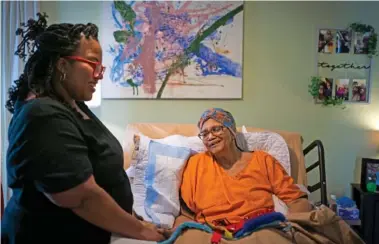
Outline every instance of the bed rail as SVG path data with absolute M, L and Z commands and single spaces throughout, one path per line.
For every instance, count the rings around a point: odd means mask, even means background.
M 305 156 L 314 149 L 317 148 L 318 154 L 318 160 L 314 163 L 307 167 L 306 170 L 307 173 L 311 171 L 317 167 L 319 168 L 320 181 L 312 186 L 308 186 L 308 189 L 311 193 L 316 191 L 320 189 L 321 197 L 321 204 L 328 206 L 327 193 L 326 183 L 325 162 L 325 157 L 324 148 L 322 142 L 319 140 L 315 140 L 306 147 L 303 151 L 304 156 Z

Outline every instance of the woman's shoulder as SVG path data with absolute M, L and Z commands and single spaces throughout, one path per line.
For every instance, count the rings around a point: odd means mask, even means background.
M 212 158 L 212 156 L 209 152 L 205 151 L 206 152 L 199 152 L 192 155 L 191 155 L 189 159 L 192 160 L 200 160 L 205 159 Z
M 212 160 L 212 157 L 209 152 L 201 152 L 191 155 L 189 159 L 188 160 L 188 164 L 194 166 L 192 165 L 196 165 L 205 161 Z
M 257 150 L 252 152 L 251 152 L 254 158 L 255 157 L 272 157 L 272 155 L 271 155 L 267 152 L 263 150 Z
M 17 113 L 20 117 L 24 117 L 26 119 L 31 119 L 48 117 L 49 118 L 61 115 L 68 115 L 72 112 L 64 105 L 58 101 L 48 97 L 42 97 L 40 98 L 35 98 L 28 101 L 18 101 L 16 105 L 18 109 L 16 109 Z
M 251 152 L 252 154 L 252 160 L 255 161 L 266 164 L 266 163 L 270 162 L 274 163 L 275 159 L 274 157 L 267 152 L 262 150 L 259 150 Z
M 208 162 L 211 162 L 213 158 L 212 157 L 209 152 L 200 152 L 190 156 L 185 167 L 185 174 L 193 174 L 194 172 L 196 175 L 199 171 L 200 170 L 201 171 L 207 168 L 212 164 Z

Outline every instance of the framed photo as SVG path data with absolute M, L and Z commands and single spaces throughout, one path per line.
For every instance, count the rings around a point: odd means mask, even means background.
M 351 101 L 354 102 L 367 102 L 367 81 L 364 79 L 352 79 L 352 86 L 351 84 L 352 94 Z
M 316 104 L 324 103 L 336 99 L 342 99 L 344 104 L 369 104 L 371 99 L 371 70 L 373 63 L 372 58 L 367 55 L 357 55 L 360 54 L 367 54 L 367 43 L 369 36 L 367 33 L 355 33 L 349 29 L 343 28 L 319 27 L 317 30 L 317 42 L 318 50 L 316 54 L 317 61 L 316 74 L 322 81 L 320 85 L 318 95 L 315 100 Z
M 319 53 L 333 53 L 335 45 L 335 39 L 336 31 L 333 29 L 322 29 L 320 30 L 319 31 L 318 50 Z
M 336 78 L 335 91 L 335 96 L 338 98 L 343 98 L 346 102 L 349 98 L 349 89 L 350 79 L 346 78 L 338 78 L 337 80 Z
M 320 84 L 318 97 L 316 99 L 316 103 L 322 103 L 324 100 L 329 98 L 332 97 L 333 86 L 334 80 L 333 78 L 321 77 L 321 82 Z
M 362 158 L 361 173 L 361 189 L 365 191 L 367 191 L 367 184 L 370 182 L 376 183 L 378 190 L 379 184 L 379 159 Z
M 337 54 L 341 54 L 344 53 L 349 54 L 351 49 L 352 41 L 352 35 L 351 31 L 345 30 L 337 30 L 336 33 L 336 50 L 335 50 Z

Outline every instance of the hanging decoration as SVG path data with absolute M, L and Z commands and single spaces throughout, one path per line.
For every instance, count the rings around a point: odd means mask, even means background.
M 325 106 L 341 106 L 342 109 L 346 108 L 346 107 L 343 103 L 344 99 L 342 98 L 337 97 L 333 96 L 323 96 L 323 92 L 320 92 L 320 88 L 324 90 L 324 87 L 327 85 L 326 81 L 323 81 L 321 77 L 317 76 L 312 76 L 311 78 L 311 82 L 308 87 L 308 91 L 311 95 L 316 101 L 318 100 Z
M 362 35 L 368 34 L 367 43 L 367 53 L 369 57 L 378 56 L 379 52 L 377 50 L 377 40 L 378 36 L 374 29 L 371 25 L 367 25 L 359 23 L 352 23 L 349 27 L 349 28 L 352 32 L 359 33 Z
M 343 29 L 324 28 L 318 30 L 317 67 L 317 74 L 311 77 L 308 91 L 314 99 L 316 104 L 321 104 L 325 106 L 337 106 L 345 108 L 347 103 L 369 104 L 370 98 L 372 58 L 378 56 L 377 43 L 377 34 L 372 26 L 359 23 L 352 23 L 347 28 Z

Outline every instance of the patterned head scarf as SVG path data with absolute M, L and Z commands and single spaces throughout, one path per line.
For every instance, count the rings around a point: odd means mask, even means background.
M 234 119 L 231 113 L 227 111 L 220 108 L 211 108 L 203 112 L 203 113 L 198 123 L 198 128 L 201 129 L 204 123 L 209 119 L 213 119 L 218 122 L 225 126 L 235 134 L 237 132 L 236 128 L 236 124 Z

